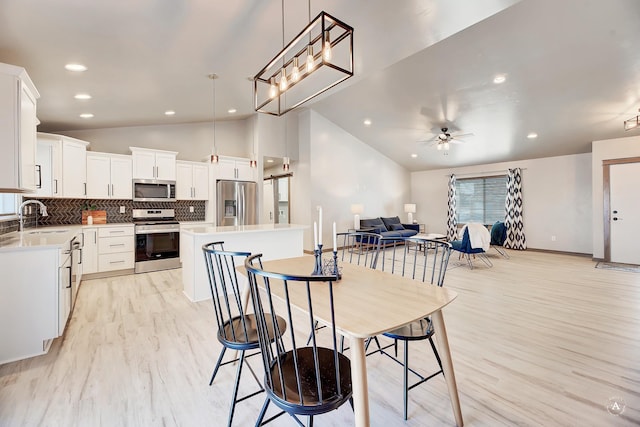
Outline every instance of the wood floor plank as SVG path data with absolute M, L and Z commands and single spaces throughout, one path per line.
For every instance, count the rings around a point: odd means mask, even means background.
M 453 261 L 444 285 L 457 291 L 459 296 L 444 312 L 464 418 L 465 426 L 639 426 L 640 422 L 640 274 L 595 268 L 590 258 L 558 254 L 509 251 L 511 260 L 492 255 L 493 269 L 476 261 L 474 271 Z M 83 281 L 74 313 L 63 339 L 55 340 L 49 354 L 0 366 L 0 426 L 196 426 L 225 424 L 235 371 L 234 367 L 223 367 L 213 386 L 207 385 L 219 348 L 211 303 L 192 303 L 183 295 L 180 270 L 167 271 Z M 427 426 L 455 425 L 444 379 L 440 375 L 410 392 L 409 421 L 402 421 L 401 367 L 380 355 L 367 357 L 371 419 L 373 426 Z M 253 425 L 265 397 L 261 395 L 238 404 L 234 426 Z M 430 348 L 424 343 L 412 343 L 410 360 L 428 372 L 436 367 Z M 353 414 L 348 404 L 339 410 L 317 419 L 317 425 L 353 425 Z M 605 407 L 611 397 L 622 397 L 627 405 L 621 416 L 610 415 Z M 246 369 L 239 394 L 254 392 L 257 386 Z M 271 424 L 275 426 L 293 426 L 292 420 L 284 416 Z M 252 358 L 251 365 L 260 374 L 259 358 Z

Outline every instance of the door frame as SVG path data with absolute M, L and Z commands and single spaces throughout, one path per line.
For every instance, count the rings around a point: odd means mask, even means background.
M 611 236 L 610 232 L 611 210 L 611 203 L 610 199 L 611 195 L 610 174 L 610 166 L 614 165 L 630 163 L 640 163 L 640 157 L 630 157 L 628 158 L 610 159 L 602 161 L 603 169 L 603 202 L 604 248 L 604 260 L 607 262 L 611 262 Z

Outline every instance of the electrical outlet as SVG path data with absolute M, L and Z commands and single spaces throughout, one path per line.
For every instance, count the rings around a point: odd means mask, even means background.
M 189 212 L 192 213 L 194 212 L 194 206 L 189 206 Z
M 554 242 L 556 241 L 556 236 L 554 235 L 551 236 L 551 241 L 555 241 Z
M 122 214 L 126 213 L 126 209 L 125 206 L 120 206 L 119 211 Z

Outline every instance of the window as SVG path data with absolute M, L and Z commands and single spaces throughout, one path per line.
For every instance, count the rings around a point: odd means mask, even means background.
M 458 223 L 466 223 L 475 222 L 488 225 L 505 219 L 505 203 L 507 191 L 507 175 L 496 176 L 477 178 L 461 179 L 456 180 L 457 216 Z
M 16 215 L 17 209 L 17 194 L 0 194 L 0 219 L 5 219 L 10 216 Z

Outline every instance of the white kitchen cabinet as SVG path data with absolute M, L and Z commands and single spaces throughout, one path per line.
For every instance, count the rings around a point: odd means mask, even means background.
M 84 240 L 83 253 L 82 257 L 83 261 L 83 274 L 90 274 L 98 272 L 98 232 L 97 228 L 89 228 L 83 227 Z
M 136 147 L 129 147 L 132 153 L 133 163 L 133 179 L 150 179 L 176 181 L 176 160 L 177 152 L 154 150 Z
M 49 198 L 62 196 L 62 149 L 61 142 L 40 137 L 39 133 L 36 150 L 36 167 L 39 172 L 38 180 L 39 184 L 36 193 L 38 197 L 45 197 Z
M 132 225 L 105 227 L 98 228 L 98 272 L 107 272 L 119 270 L 134 269 L 135 253 L 135 245 L 134 226 Z
M 0 360 L 0 364 L 36 356 L 47 352 L 53 339 L 62 334 L 71 310 L 71 290 L 70 286 L 71 268 L 69 251 L 50 246 L 28 250 L 21 250 L 0 252 L 0 270 L 3 276 L 0 282 L 0 326 Z
M 215 179 L 234 180 L 251 181 L 255 181 L 256 177 L 256 168 L 252 168 L 250 165 L 250 160 L 245 158 L 240 158 L 221 156 L 220 155 L 218 164 L 213 164 L 213 171 Z
M 36 115 L 36 103 L 40 95 L 23 68 L 7 64 L 0 63 L 0 142 L 0 190 L 18 193 L 36 193 L 36 127 L 38 122 Z
M 98 199 L 132 199 L 132 161 L 131 156 L 93 152 L 87 152 L 87 197 Z
M 63 197 L 68 198 L 86 198 L 87 190 L 86 177 L 87 173 L 86 164 L 86 151 L 88 143 L 86 142 L 66 137 L 62 137 L 62 183 Z
M 37 194 L 44 197 L 86 198 L 86 149 L 90 143 L 62 135 L 43 133 L 37 133 L 37 152 L 38 164 L 41 169 L 42 188 Z
M 181 161 L 176 161 L 176 198 L 179 200 L 208 200 L 209 186 L 209 165 L 204 163 Z

